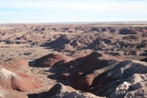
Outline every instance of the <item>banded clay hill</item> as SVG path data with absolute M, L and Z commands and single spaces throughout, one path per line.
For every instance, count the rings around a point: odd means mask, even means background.
M 92 23 L 78 24 L 73 24 L 6 24 L 0 25 L 0 98 L 147 98 L 147 23 Z

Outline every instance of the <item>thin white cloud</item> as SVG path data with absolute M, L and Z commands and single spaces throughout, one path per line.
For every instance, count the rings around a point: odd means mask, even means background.
M 115 1 L 111 2 L 110 1 L 112 0 L 108 0 L 102 1 L 98 0 L 94 2 L 90 1 L 92 2 L 75 2 L 70 0 L 66 2 L 62 2 L 58 0 L 54 1 L 48 0 L 39 0 L 33 1 L 35 0 L 26 1 L 18 0 L 20 1 L 16 0 L 12 1 L 12 0 L 11 1 L 9 0 L 9 4 L 8 2 L 4 2 L 0 3 L 0 8 L 4 7 L 5 8 L 32 8 L 48 10 L 49 9 L 56 9 L 73 10 L 88 10 L 105 11 L 111 10 L 114 11 L 135 11 L 133 10 L 139 11 L 143 11 L 141 10 L 147 11 L 145 10 L 147 7 L 147 1 L 137 1 L 131 2 L 128 0 L 129 1 L 113 2 Z M 18 2 L 15 2 L 16 1 Z
M 61 22 L 71 22 L 78 21 L 82 22 L 86 21 L 119 21 L 123 20 L 126 21 L 131 20 L 129 21 L 135 20 L 139 20 L 139 21 L 143 20 L 147 20 L 147 5 L 147 1 L 145 0 L 138 1 L 136 0 L 127 0 L 129 1 L 117 0 L 84 0 L 86 1 L 78 0 L 31 0 L 4 0 L 0 2 L 0 22 L 10 21 L 12 22 L 16 22 L 14 19 L 18 19 L 17 22 L 44 22 L 44 21 L 51 22 L 56 22 L 54 21 Z M 92 14 L 90 17 L 89 13 L 93 13 Z M 21 11 L 21 9 L 26 9 L 28 10 L 23 10 Z M 13 9 L 15 10 L 10 10 L 9 12 L 9 9 Z M 14 11 L 18 9 L 20 9 L 20 10 L 16 11 Z M 5 18 L 7 18 L 8 16 L 9 20 Z M 1 9 L 4 9 L 3 12 Z M 5 9 L 6 7 L 6 11 Z M 60 13 L 61 11 L 61 15 Z
M 135 1 L 131 2 L 128 0 L 129 1 L 113 2 L 109 2 L 113 0 L 108 0 L 102 1 L 98 0 L 94 2 L 81 2 L 75 1 L 75 2 L 70 0 L 66 2 L 61 2 L 61 0 L 52 1 L 50 0 L 38 0 L 34 1 L 34 0 L 27 1 L 17 0 L 6 2 L 7 0 L 0 3 L 0 8 L 23 8 L 23 9 L 27 8 L 39 10 L 49 11 L 53 10 L 70 11 L 92 11 L 109 12 L 126 12 L 143 13 L 147 13 L 147 10 L 144 9 L 147 9 L 147 1 Z M 15 2 L 16 1 L 18 2 Z

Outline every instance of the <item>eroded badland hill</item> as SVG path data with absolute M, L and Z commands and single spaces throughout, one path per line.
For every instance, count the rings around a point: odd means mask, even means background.
M 10 24 L 0 25 L 0 97 L 3 98 L 99 98 L 103 97 L 114 98 L 147 98 L 147 24 L 127 23 L 117 23 L 109 24 L 103 23 L 101 24 L 95 23 L 87 24 Z

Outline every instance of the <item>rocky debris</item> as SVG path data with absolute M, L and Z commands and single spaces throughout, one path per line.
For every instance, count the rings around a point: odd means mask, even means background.
M 39 98 L 46 98 L 55 96 L 61 94 L 65 92 L 69 92 L 76 91 L 71 87 L 65 86 L 60 83 L 58 83 L 54 86 L 48 91 Z
M 101 98 L 103 97 L 96 96 L 92 94 L 87 92 L 87 93 L 80 92 L 72 88 L 73 87 L 66 86 L 60 83 L 58 83 L 54 86 L 48 91 L 41 94 L 36 95 L 36 98 Z

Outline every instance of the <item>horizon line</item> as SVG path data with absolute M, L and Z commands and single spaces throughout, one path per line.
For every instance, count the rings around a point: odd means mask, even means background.
M 117 23 L 122 24 L 136 24 L 140 23 L 143 24 L 147 24 L 147 21 L 98 21 L 100 22 L 96 21 L 98 22 L 26 22 L 26 23 L 24 22 L 20 22 L 16 23 L 18 22 L 14 23 L 0 23 L 0 25 L 11 24 L 107 24 L 105 23 L 112 24 L 119 24 Z

